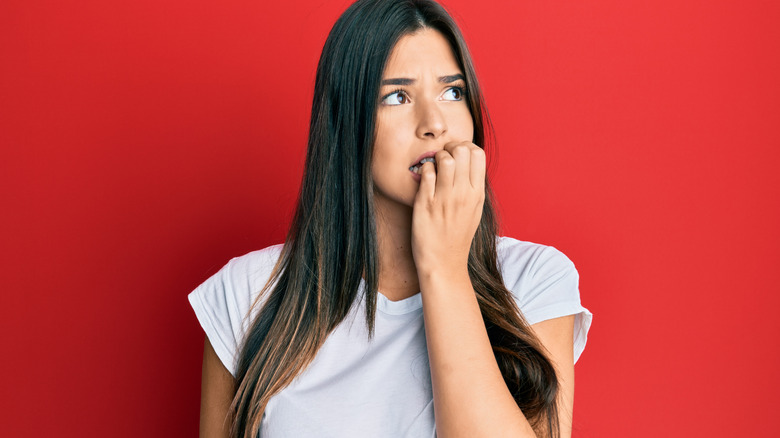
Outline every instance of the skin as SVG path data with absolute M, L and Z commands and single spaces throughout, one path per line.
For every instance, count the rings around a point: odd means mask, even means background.
M 466 86 L 463 80 L 449 80 L 462 73 L 446 40 L 436 30 L 424 29 L 402 38 L 391 53 L 382 81 L 405 78 L 404 85 L 382 84 L 377 115 L 377 132 L 372 167 L 379 250 L 379 291 L 391 300 L 400 300 L 421 292 L 433 389 L 438 437 L 532 437 L 536 436 L 506 387 L 493 354 L 467 270 L 468 251 L 481 216 L 484 199 L 485 157 L 483 150 L 472 143 L 473 125 L 467 104 L 454 87 Z M 561 437 L 570 437 L 574 386 L 573 345 L 573 315 L 541 322 L 532 326 L 557 369 L 561 387 L 559 402 Z M 218 358 L 207 339 L 204 350 L 200 437 L 227 437 L 224 421 L 234 392 L 235 381 Z M 425 163 L 418 183 L 408 169 L 420 155 L 431 151 L 435 152 L 436 165 Z
M 202 371 L 202 381 L 199 434 L 200 438 L 227 438 L 229 434 L 229 426 L 226 421 L 230 405 L 235 394 L 235 380 L 220 360 L 206 336 Z

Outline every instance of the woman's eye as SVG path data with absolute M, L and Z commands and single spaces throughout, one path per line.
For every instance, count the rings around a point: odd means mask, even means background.
M 462 100 L 463 96 L 463 89 L 459 87 L 452 87 L 445 91 L 443 96 L 445 100 L 458 101 Z
M 386 105 L 399 105 L 403 104 L 408 103 L 409 100 L 407 95 L 402 91 L 396 91 L 386 96 L 383 100 L 382 103 Z

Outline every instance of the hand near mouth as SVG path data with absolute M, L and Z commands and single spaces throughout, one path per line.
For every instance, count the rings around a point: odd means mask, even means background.
M 484 201 L 486 162 L 485 153 L 480 147 L 468 141 L 447 143 L 435 156 L 436 170 L 433 163 L 425 162 L 422 167 L 420 184 L 413 206 L 412 235 L 412 248 L 415 264 L 419 274 L 441 271 L 453 272 L 467 268 L 468 255 L 473 238 L 481 218 Z

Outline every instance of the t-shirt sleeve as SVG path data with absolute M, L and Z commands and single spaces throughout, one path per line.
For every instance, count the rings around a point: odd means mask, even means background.
M 227 264 L 188 295 L 189 301 L 197 317 L 217 355 L 229 372 L 235 377 L 237 369 L 238 352 L 252 319 L 262 306 L 262 302 L 255 303 L 259 293 L 265 286 L 281 253 L 282 245 L 278 244 L 231 259 Z
M 572 261 L 565 255 L 554 247 L 532 244 L 512 239 L 503 252 L 502 269 L 505 285 L 513 294 L 521 312 L 530 325 L 562 316 L 575 315 L 574 338 L 573 337 L 575 363 L 583 352 L 593 315 L 581 305 L 579 290 L 579 275 Z
M 236 259 L 233 259 L 219 271 L 204 282 L 188 295 L 188 299 L 217 356 L 232 375 L 236 375 L 236 356 L 239 345 L 239 335 L 244 316 L 243 309 L 239 309 L 232 280 L 232 273 Z

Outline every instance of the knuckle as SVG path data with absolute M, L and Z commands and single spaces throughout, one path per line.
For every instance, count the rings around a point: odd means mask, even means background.
M 453 157 L 451 155 L 447 154 L 440 159 L 441 160 L 437 159 L 437 165 L 440 166 L 450 167 L 450 166 L 454 165 L 455 161 Z

